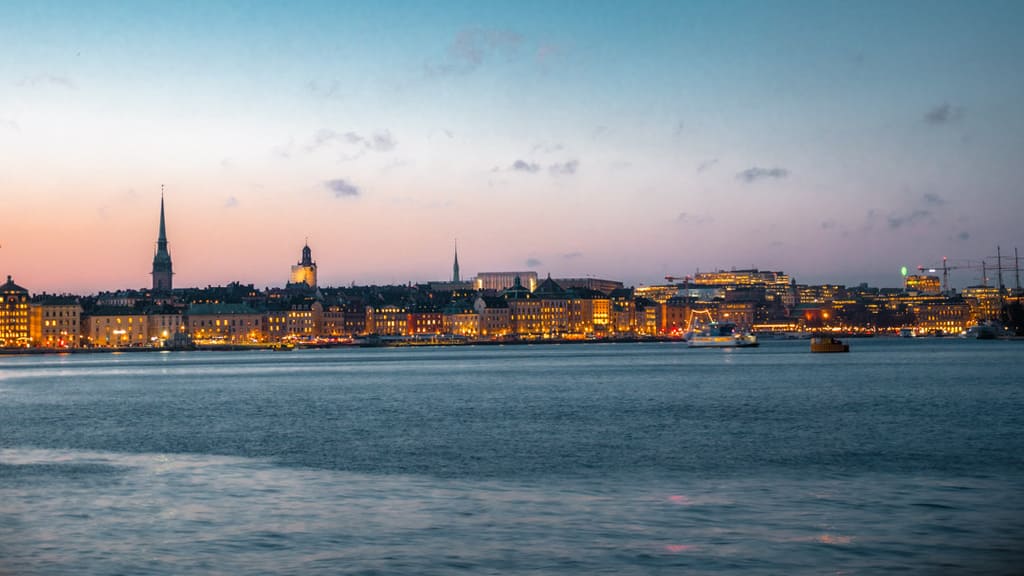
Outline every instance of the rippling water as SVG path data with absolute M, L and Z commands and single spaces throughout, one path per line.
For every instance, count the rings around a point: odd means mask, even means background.
M 437 349 L 353 349 L 286 352 L 89 355 L 0 358 L 0 574 L 181 574 L 292 573 L 296 574 L 743 573 L 765 574 L 1020 573 L 1024 556 L 1024 342 L 854 340 L 848 355 L 809 355 L 806 342 L 770 342 L 754 350 L 690 350 L 676 344 L 523 346 Z

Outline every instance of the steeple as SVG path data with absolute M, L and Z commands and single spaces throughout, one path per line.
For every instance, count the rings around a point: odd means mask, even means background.
M 167 243 L 164 204 L 164 197 L 163 186 L 161 186 L 160 218 L 159 229 L 156 251 L 154 256 L 152 269 L 153 285 L 153 292 L 159 292 L 170 291 L 172 288 L 172 278 L 173 274 L 171 257 L 167 249 Z
M 454 260 L 453 269 L 452 283 L 457 283 L 461 282 L 460 275 L 457 250 L 457 241 L 456 239 L 455 244 Z

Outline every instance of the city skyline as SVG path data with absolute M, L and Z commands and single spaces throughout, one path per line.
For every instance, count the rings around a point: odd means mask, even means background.
M 4 210 L 0 214 L 0 270 L 36 292 L 89 292 L 149 286 L 161 185 L 166 185 L 167 232 L 177 287 L 239 282 L 281 286 L 306 237 L 318 260 L 320 285 L 398 284 L 449 278 L 454 239 L 467 272 L 530 269 L 543 275 L 610 277 L 632 285 L 660 283 L 664 276 L 733 268 L 782 269 L 800 282 L 900 286 L 900 268 L 990 257 L 1021 244 L 1018 219 L 1024 208 L 1016 173 L 1024 122 L 1019 106 L 1024 80 L 1016 71 L 1024 43 L 1017 33 L 1024 11 L 1017 3 L 788 3 L 646 3 L 631 6 L 444 3 L 443 9 L 411 3 L 314 3 L 269 7 L 226 2 L 213 4 L 14 2 L 0 6 L 0 31 L 9 49 L 0 53 L 0 151 L 3 155 Z M 960 271 L 950 277 L 954 287 L 980 283 L 980 271 Z

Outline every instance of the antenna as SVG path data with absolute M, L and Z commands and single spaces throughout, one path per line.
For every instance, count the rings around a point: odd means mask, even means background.
M 1001 294 L 1004 288 L 1002 272 L 1002 268 L 1001 247 L 997 245 L 997 259 L 998 281 L 998 287 Z

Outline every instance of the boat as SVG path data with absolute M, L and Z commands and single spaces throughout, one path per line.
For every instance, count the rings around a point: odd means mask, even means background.
M 811 338 L 810 350 L 814 353 L 836 353 L 849 352 L 849 345 L 835 338 L 826 336 L 816 336 Z
M 757 337 L 747 332 L 737 331 L 735 324 L 711 322 L 690 337 L 688 341 L 688 347 L 734 348 L 739 347 L 753 347 L 758 345 Z
M 290 351 L 295 349 L 296 345 L 291 342 L 278 342 L 271 345 L 271 350 L 278 351 Z

